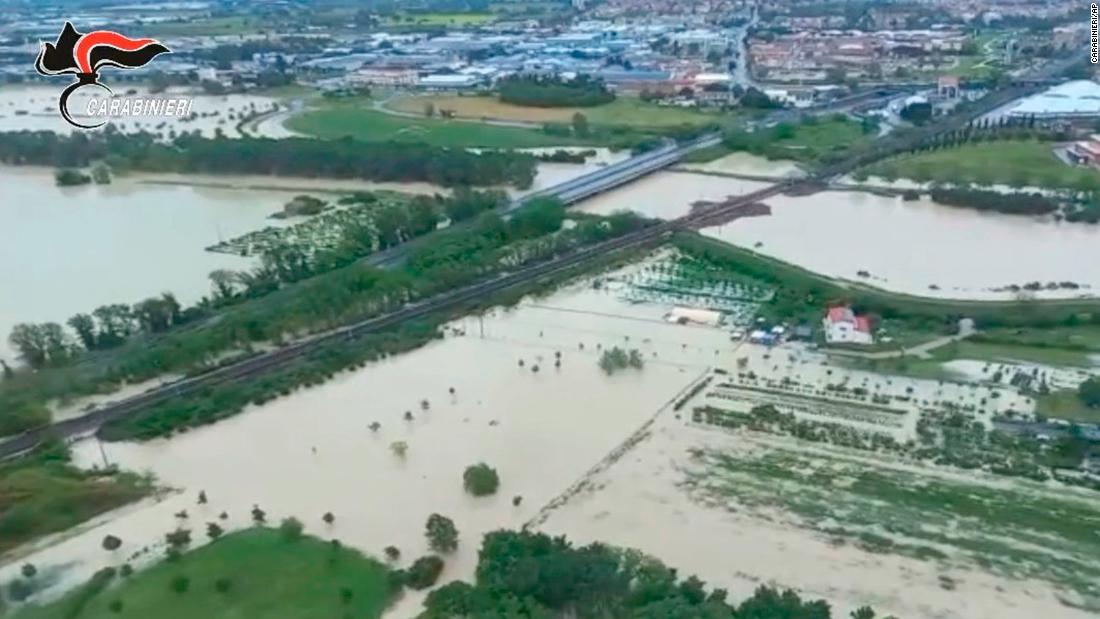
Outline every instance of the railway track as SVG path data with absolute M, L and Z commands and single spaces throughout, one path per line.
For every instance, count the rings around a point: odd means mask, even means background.
M 673 220 L 659 223 L 620 237 L 579 249 L 525 269 L 502 275 L 405 306 L 401 309 L 299 341 L 273 351 L 260 354 L 200 375 L 165 384 L 138 395 L 108 404 L 81 416 L 34 429 L 0 442 L 0 458 L 8 458 L 26 452 L 45 440 L 53 438 L 69 438 L 92 432 L 105 423 L 124 417 L 173 398 L 193 393 L 211 386 L 243 380 L 287 366 L 303 356 L 339 341 L 350 340 L 394 326 L 403 322 L 454 309 L 474 301 L 481 301 L 497 293 L 544 278 L 568 272 L 595 257 L 658 242 L 676 230 L 696 227 L 713 218 L 736 213 L 738 209 L 786 190 L 792 183 L 780 183 L 739 197 L 732 201 Z

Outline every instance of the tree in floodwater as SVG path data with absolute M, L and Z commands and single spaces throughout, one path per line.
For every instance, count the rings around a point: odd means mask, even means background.
M 451 519 L 439 514 L 433 513 L 427 520 L 425 534 L 428 540 L 430 548 L 438 552 L 452 552 L 457 549 L 458 539 L 458 533 L 453 521 Z
M 464 471 L 463 478 L 464 487 L 466 491 L 474 496 L 485 496 L 494 494 L 499 486 L 499 477 L 497 471 L 485 463 L 480 463 L 470 466 Z
M 611 349 L 604 350 L 599 361 L 599 366 L 606 374 L 610 375 L 620 370 L 629 368 L 640 369 L 644 368 L 644 360 L 640 352 L 636 348 L 628 351 L 613 346 Z

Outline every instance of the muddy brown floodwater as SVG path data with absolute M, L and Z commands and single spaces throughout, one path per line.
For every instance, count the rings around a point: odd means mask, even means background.
M 187 508 L 196 539 L 202 539 L 205 523 L 225 509 L 232 527 L 248 526 L 251 505 L 261 505 L 271 523 L 292 515 L 301 519 L 310 533 L 344 542 L 378 557 L 387 544 L 401 548 L 404 564 L 427 552 L 423 524 L 433 511 L 453 518 L 461 535 L 460 549 L 450 557 L 442 579 L 471 578 L 482 534 L 500 527 L 519 527 L 625 438 L 717 358 L 715 330 L 668 325 L 661 320 L 662 308 L 624 305 L 610 292 L 582 285 L 545 299 L 530 300 L 517 310 L 461 320 L 455 326 L 467 332 L 259 407 L 220 423 L 163 440 L 103 445 L 102 455 L 96 440 L 76 444 L 75 459 L 86 467 L 101 464 L 103 458 L 126 469 L 151 472 L 180 493 L 115 512 L 88 526 L 42 544 L 40 550 L 0 570 L 0 582 L 27 559 L 54 575 L 56 583 L 46 595 L 55 594 L 148 545 L 157 545 L 179 522 L 172 514 Z M 643 370 L 606 375 L 598 368 L 598 347 L 616 345 L 640 348 L 648 362 Z M 502 484 L 496 496 L 475 499 L 463 493 L 463 468 L 481 460 L 498 469 Z M 394 611 L 394 617 L 413 616 L 422 596 L 409 594 Z M 116 553 L 105 553 L 99 543 L 108 532 L 125 540 Z M 388 447 L 394 441 L 408 442 L 408 456 L 399 459 Z M 196 506 L 195 498 L 201 489 L 209 496 L 209 505 Z M 333 526 L 325 526 L 320 517 L 329 510 L 337 517 Z M 383 425 L 376 434 L 367 428 L 375 420 Z M 562 352 L 561 368 L 554 368 L 555 352 Z M 524 498 L 518 508 L 511 503 L 516 494 Z M 411 423 L 402 419 L 406 410 L 415 416 Z

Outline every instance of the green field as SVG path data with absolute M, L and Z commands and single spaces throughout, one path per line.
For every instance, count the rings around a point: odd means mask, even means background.
M 699 125 L 713 123 L 728 123 L 743 118 L 746 114 L 723 114 L 702 112 L 692 108 L 666 107 L 642 101 L 636 97 L 620 96 L 610 103 L 592 107 L 527 107 L 502 102 L 493 96 L 428 95 L 398 96 L 386 102 L 386 107 L 394 110 L 420 115 L 429 102 L 437 110 L 449 110 L 458 117 L 478 120 L 487 119 L 526 122 L 540 124 L 551 122 L 570 123 L 575 113 L 584 114 L 592 127 L 625 127 L 646 130 L 684 125 Z
M 474 26 L 486 24 L 495 20 L 496 16 L 490 13 L 405 13 L 390 15 L 384 19 L 384 26 L 408 26 L 412 25 L 423 26 Z
M 724 144 L 731 150 L 748 152 L 772 159 L 789 160 L 804 162 L 824 162 L 836 157 L 854 145 L 871 139 L 874 134 L 865 130 L 862 124 L 841 116 L 835 116 L 825 119 L 808 119 L 800 123 L 784 123 L 768 128 L 761 128 L 751 132 L 743 131 L 728 132 Z
M 861 457 L 840 449 L 804 451 L 795 443 L 770 444 L 766 449 L 697 452 L 686 486 L 693 495 L 711 504 L 728 505 L 741 514 L 758 513 L 773 522 L 778 509 L 790 515 L 800 528 L 812 530 L 837 545 L 851 544 L 868 552 L 903 555 L 941 565 L 945 574 L 959 569 L 988 571 L 1010 579 L 1044 581 L 1065 592 L 1085 609 L 1100 612 L 1100 535 L 1100 494 L 1020 480 L 990 482 L 977 472 L 972 479 L 940 473 L 935 469 L 893 468 L 888 457 L 876 453 L 874 467 Z
M 586 142 L 565 136 L 552 136 L 535 129 L 494 126 L 470 121 L 399 117 L 370 109 L 362 104 L 326 104 L 325 106 L 291 117 L 286 124 L 289 129 L 305 134 L 328 139 L 348 137 L 364 141 L 385 142 L 416 142 L 439 146 L 457 148 L 475 147 L 486 148 L 524 148 L 586 144 Z
M 115 473 L 105 474 L 80 470 L 69 464 L 67 451 L 62 447 L 53 447 L 0 466 L 0 554 L 24 543 L 42 536 L 66 530 L 102 513 L 139 499 L 149 492 L 151 484 L 132 473 Z
M 971 143 L 956 147 L 902 156 L 872 165 L 864 172 L 889 179 L 906 178 L 922 182 L 974 183 L 983 185 L 1002 184 L 1019 187 L 1028 186 L 1074 189 L 1100 189 L 1100 172 L 1089 168 L 1069 166 L 1057 158 L 1053 152 L 1055 144 L 1051 142 L 1030 140 L 1002 140 L 989 142 Z
M 1037 413 L 1045 417 L 1085 423 L 1100 423 L 1100 409 L 1086 407 L 1079 398 L 1076 390 L 1061 390 L 1038 396 L 1036 400 L 1037 404 Z
M 389 582 L 389 571 L 386 566 L 355 551 L 308 536 L 289 541 L 274 529 L 257 528 L 232 534 L 171 561 L 164 561 L 126 578 L 117 577 L 112 585 L 101 591 L 90 584 L 51 604 L 28 608 L 14 615 L 20 619 L 70 619 L 78 616 L 82 619 L 196 619 L 201 618 L 328 619 L 346 617 L 365 619 L 379 617 L 394 598 Z M 181 577 L 189 579 L 186 591 L 178 592 L 172 583 Z M 218 591 L 214 584 L 220 579 L 229 579 L 229 589 L 224 592 Z M 121 609 L 111 610 L 115 601 L 123 603 Z

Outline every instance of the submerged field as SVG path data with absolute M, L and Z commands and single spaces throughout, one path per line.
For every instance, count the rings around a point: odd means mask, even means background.
M 978 568 L 1009 579 L 1046 581 L 1060 591 L 1058 598 L 1065 606 L 1100 612 L 1100 533 L 1100 495 L 1087 491 L 1068 491 L 1028 482 L 1004 482 L 934 470 L 914 469 L 883 463 L 868 468 L 866 460 L 837 451 L 800 449 L 797 444 L 773 445 L 752 449 L 713 449 L 696 452 L 688 468 L 686 488 L 697 498 L 708 503 L 759 515 L 781 512 L 801 528 L 814 531 L 837 545 L 852 545 L 868 553 L 897 554 L 932 563 L 942 572 L 941 586 L 949 591 L 966 578 L 955 571 Z

